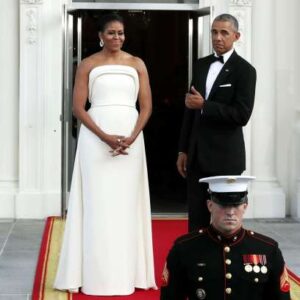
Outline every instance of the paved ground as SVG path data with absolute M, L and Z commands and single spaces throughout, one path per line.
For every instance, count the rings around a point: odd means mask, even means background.
M 38 254 L 45 221 L 31 220 L 0 220 L 0 300 L 27 300 L 31 299 L 31 293 Z M 279 242 L 288 266 L 294 273 L 300 275 L 300 220 L 286 219 L 275 219 L 253 220 L 245 220 L 245 227 L 268 235 L 274 238 Z

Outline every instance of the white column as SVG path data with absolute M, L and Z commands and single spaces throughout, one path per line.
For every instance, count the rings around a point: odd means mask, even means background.
M 289 127 L 286 132 L 291 133 L 287 142 L 288 148 L 292 151 L 286 151 L 286 155 L 288 156 L 286 166 L 287 171 L 285 177 L 288 183 L 290 202 L 290 215 L 296 218 L 300 218 L 300 108 L 299 85 L 299 75 L 300 65 L 299 54 L 300 40 L 294 37 L 298 35 L 298 26 L 294 26 L 298 22 L 300 7 L 300 2 L 297 0 L 290 0 L 285 3 L 287 19 L 285 22 L 286 26 L 284 36 L 288 33 L 288 35 L 285 39 L 286 50 L 285 60 L 289 60 L 290 71 L 288 74 L 288 80 L 282 83 L 285 87 L 281 95 L 284 109 L 285 111 L 289 108 Z M 280 13 L 277 14 L 281 17 Z M 283 34 L 283 29 L 281 33 Z
M 276 43 L 274 26 L 276 21 L 275 17 L 274 0 L 253 0 L 253 17 L 252 21 L 253 43 L 252 61 L 257 70 L 258 75 L 256 93 L 256 101 L 252 121 L 252 172 L 257 178 L 252 187 L 252 194 L 254 210 L 253 217 L 285 217 L 285 194 L 278 182 L 276 171 L 276 144 L 275 140 L 276 120 L 275 69 L 276 55 Z
M 277 172 L 279 181 L 286 193 L 287 199 L 286 204 L 287 214 L 300 218 L 300 213 L 299 201 L 300 197 L 299 192 L 299 178 L 300 174 L 299 170 L 300 130 L 300 122 L 299 83 L 299 74 L 300 63 L 298 58 L 300 44 L 299 39 L 295 38 L 298 34 L 298 28 L 294 25 L 298 23 L 300 5 L 299 0 L 286 0 L 288 1 L 275 0 L 275 13 L 276 11 L 274 26 L 276 33 L 275 39 L 276 43 L 276 92 L 275 94 L 277 103 L 276 110 L 276 115 L 277 119 L 276 128 Z
M 49 215 L 60 215 L 61 183 L 61 129 L 60 118 L 62 103 L 62 6 L 61 0 L 20 0 L 20 83 L 19 132 L 19 193 L 16 200 L 16 218 L 43 218 Z
M 236 17 L 239 23 L 239 31 L 241 34 L 240 39 L 235 43 L 234 47 L 238 54 L 251 63 L 252 56 L 251 49 L 251 44 L 252 34 L 251 30 L 252 24 L 251 20 L 252 16 L 252 0 L 229 0 L 229 13 Z M 246 170 L 243 174 L 252 175 L 251 164 L 251 132 L 252 116 L 247 125 L 243 129 L 245 142 L 246 152 Z M 252 194 L 251 187 L 249 187 L 249 206 L 247 210 L 246 218 L 253 217 L 253 213 L 254 207 L 252 199 Z
M 9 1 L 1 1 L 0 8 L 0 34 L 1 38 L 0 57 L 0 129 L 0 138 L 1 142 L 0 151 L 0 218 L 15 218 L 15 200 L 18 184 L 18 95 L 19 53 L 18 45 L 19 43 L 18 0 L 11 0 Z
M 293 141 L 292 145 L 291 160 L 293 165 L 291 167 L 291 171 L 289 174 L 291 177 L 290 181 L 291 187 L 291 201 L 290 205 L 291 209 L 291 216 L 296 218 L 300 218 L 300 104 L 299 106 L 296 110 L 296 120 L 295 124 L 294 129 L 292 132 Z

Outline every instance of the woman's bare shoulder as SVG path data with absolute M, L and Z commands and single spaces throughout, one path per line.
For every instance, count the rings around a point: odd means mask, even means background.
M 129 59 L 128 57 L 128 61 L 129 63 L 128 64 L 133 67 L 139 72 L 137 73 L 142 73 L 147 72 L 147 71 L 144 61 L 140 58 L 136 56 L 130 55 Z

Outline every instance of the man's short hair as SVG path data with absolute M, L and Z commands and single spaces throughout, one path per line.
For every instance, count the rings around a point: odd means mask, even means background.
M 230 22 L 232 24 L 235 31 L 238 32 L 239 28 L 239 24 L 238 21 L 233 15 L 229 14 L 222 14 L 218 16 L 213 20 L 215 21 Z

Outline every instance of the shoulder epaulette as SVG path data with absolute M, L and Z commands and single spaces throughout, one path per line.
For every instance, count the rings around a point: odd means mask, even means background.
M 270 237 L 264 235 L 253 231 L 251 230 L 246 230 L 247 234 L 253 238 L 261 241 L 272 246 L 278 246 L 278 245 L 277 241 L 276 241 Z
M 205 234 L 206 233 L 206 229 L 199 229 L 201 230 L 194 231 L 187 234 L 181 236 L 175 240 L 175 244 L 178 244 L 184 242 L 189 241 Z

